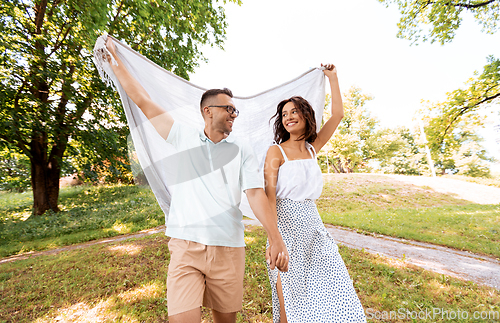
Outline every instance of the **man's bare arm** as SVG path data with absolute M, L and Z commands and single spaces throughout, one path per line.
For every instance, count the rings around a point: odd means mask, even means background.
M 288 265 L 289 255 L 280 233 L 279 233 L 276 221 L 272 212 L 269 202 L 263 188 L 255 188 L 253 189 L 247 189 L 245 192 L 252 210 L 258 219 L 262 224 L 268 235 L 270 247 L 270 266 L 272 270 L 276 266 L 281 271 L 288 272 Z
M 116 49 L 111 38 L 108 37 L 106 45 L 108 49 L 119 65 L 110 64 L 119 82 L 127 94 L 135 104 L 139 107 L 155 128 L 160 135 L 166 140 L 174 122 L 174 120 L 171 115 L 152 100 L 146 90 L 142 86 L 128 71 L 116 53 Z

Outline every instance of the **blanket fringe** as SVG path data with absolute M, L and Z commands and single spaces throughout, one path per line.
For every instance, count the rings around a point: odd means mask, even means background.
M 106 85 L 106 86 L 110 86 L 116 89 L 115 85 L 113 80 L 107 72 L 107 67 L 109 66 L 108 57 L 111 57 L 111 63 L 118 67 L 118 64 L 113 56 L 109 51 L 106 46 L 106 42 L 108 37 L 107 33 L 102 34 L 96 41 L 93 52 L 93 60 L 95 65 L 102 80 Z

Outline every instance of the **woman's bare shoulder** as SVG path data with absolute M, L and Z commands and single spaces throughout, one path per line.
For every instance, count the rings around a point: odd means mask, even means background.
M 284 161 L 283 155 L 282 155 L 281 151 L 277 145 L 274 145 L 270 146 L 267 152 L 266 158 L 266 162 L 267 161 L 279 160 L 280 164 L 281 165 Z
M 267 152 L 267 156 L 270 157 L 275 157 L 282 156 L 281 152 L 278 146 L 279 145 L 271 145 L 268 150 Z

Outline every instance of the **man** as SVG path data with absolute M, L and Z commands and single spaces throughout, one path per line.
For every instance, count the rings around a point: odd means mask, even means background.
M 241 198 L 241 191 L 245 192 L 253 211 L 268 233 L 270 248 L 270 266 L 287 272 L 288 255 L 263 188 L 263 179 L 258 175 L 256 158 L 250 148 L 243 142 L 231 136 L 233 124 L 238 114 L 232 99 L 232 93 L 227 89 L 208 90 L 201 98 L 200 109 L 205 122 L 204 131 L 198 131 L 174 121 L 171 115 L 154 102 L 142 86 L 132 77 L 118 57 L 112 40 L 108 38 L 107 47 L 119 65 L 110 65 L 126 93 L 142 111 L 162 137 L 180 151 L 186 160 L 179 165 L 180 171 L 200 175 L 189 180 L 178 181 L 172 187 L 172 198 L 166 233 L 170 237 L 169 250 L 171 254 L 167 282 L 167 293 L 169 321 L 173 323 L 184 322 L 201 322 L 201 305 L 211 308 L 215 323 L 236 322 L 236 314 L 241 308 L 243 292 L 244 261 L 244 228 L 241 222 L 243 216 L 238 208 Z

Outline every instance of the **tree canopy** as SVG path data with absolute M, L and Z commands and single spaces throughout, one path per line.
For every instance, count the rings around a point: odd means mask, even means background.
M 371 115 L 365 106 L 373 97 L 366 94 L 358 87 L 351 87 L 343 96 L 344 117 L 333 136 L 318 154 L 323 172 L 327 167 L 337 173 L 366 172 L 376 171 L 386 173 L 413 175 L 418 175 L 426 171 L 427 167 L 423 158 L 420 145 L 414 137 L 410 129 L 404 128 L 391 129 L 378 127 L 379 121 Z M 329 119 L 330 115 L 327 99 L 323 116 L 323 120 Z
M 447 99 L 443 102 L 434 104 L 433 107 L 435 111 L 435 118 L 431 121 L 434 128 L 441 131 L 435 136 L 436 144 L 440 145 L 450 136 L 456 126 L 464 115 L 473 113 L 484 106 L 494 104 L 500 100 L 500 59 L 495 59 L 492 55 L 488 59 L 488 64 L 484 66 L 483 72 L 479 75 L 478 73 L 472 78 L 467 81 L 465 89 L 459 89 L 447 94 Z
M 0 50 L 2 54 L 0 61 L 0 145 L 12 147 L 30 159 L 35 214 L 41 214 L 50 209 L 57 211 L 57 206 L 62 160 L 71 154 L 91 153 L 99 159 L 110 164 L 122 163 L 127 151 L 125 118 L 116 95 L 101 82 L 92 61 L 91 53 L 96 38 L 105 31 L 129 44 L 132 48 L 158 64 L 186 79 L 203 57 L 199 47 L 204 44 L 222 45 L 225 35 L 226 22 L 223 8 L 212 0 L 186 1 L 156 0 L 92 0 L 13 0 L 2 2 L 0 9 Z
M 460 27 L 464 15 L 468 12 L 472 14 L 476 22 L 482 26 L 482 30 L 487 33 L 495 33 L 499 28 L 498 22 L 500 19 L 500 0 L 480 0 L 472 1 L 456 0 L 452 1 L 448 0 L 422 0 L 418 1 L 400 0 L 378 0 L 388 6 L 395 3 L 399 8 L 401 14 L 401 18 L 398 24 L 399 30 L 398 37 L 411 40 L 415 43 L 422 41 L 438 42 L 442 44 L 452 41 L 458 28 Z M 427 31 L 423 29 L 427 27 Z
M 478 110 L 486 106 L 500 102 L 500 59 L 489 56 L 482 72 L 475 72 L 475 76 L 468 80 L 465 87 L 447 94 L 447 99 L 442 102 L 435 103 L 430 107 L 428 115 L 433 115 L 428 120 L 429 127 L 426 132 L 431 141 L 431 148 L 434 155 L 441 155 L 441 169 L 455 168 L 457 163 L 445 162 L 451 160 L 450 142 L 472 146 L 466 142 L 475 142 L 474 155 L 479 157 L 473 160 L 482 162 L 489 159 L 479 147 L 480 137 L 468 136 L 458 140 L 457 133 L 463 133 L 464 125 L 479 127 L 483 126 L 477 115 Z M 378 0 L 387 6 L 394 4 L 398 5 L 401 14 L 398 37 L 410 40 L 414 43 L 429 41 L 444 44 L 452 41 L 466 13 L 472 14 L 476 23 L 482 26 L 483 32 L 492 34 L 498 31 L 500 27 L 500 0 L 452 1 L 446 0 L 424 1 L 392 0 Z M 471 174 L 487 174 L 483 166 L 480 171 L 470 171 Z M 442 154 L 449 154 L 445 159 Z M 458 158 L 456 153 L 454 160 Z
M 369 111 L 365 107 L 366 102 L 373 99 L 370 95 L 364 94 L 360 88 L 356 87 L 352 87 L 343 94 L 344 117 L 342 121 L 339 125 L 334 135 L 327 143 L 319 155 L 329 159 L 329 164 L 334 168 L 335 172 L 342 173 L 350 173 L 364 168 L 366 163 L 373 154 L 373 136 L 378 121 L 370 115 Z M 323 120 L 327 120 L 330 116 L 330 112 L 327 107 L 324 112 Z

